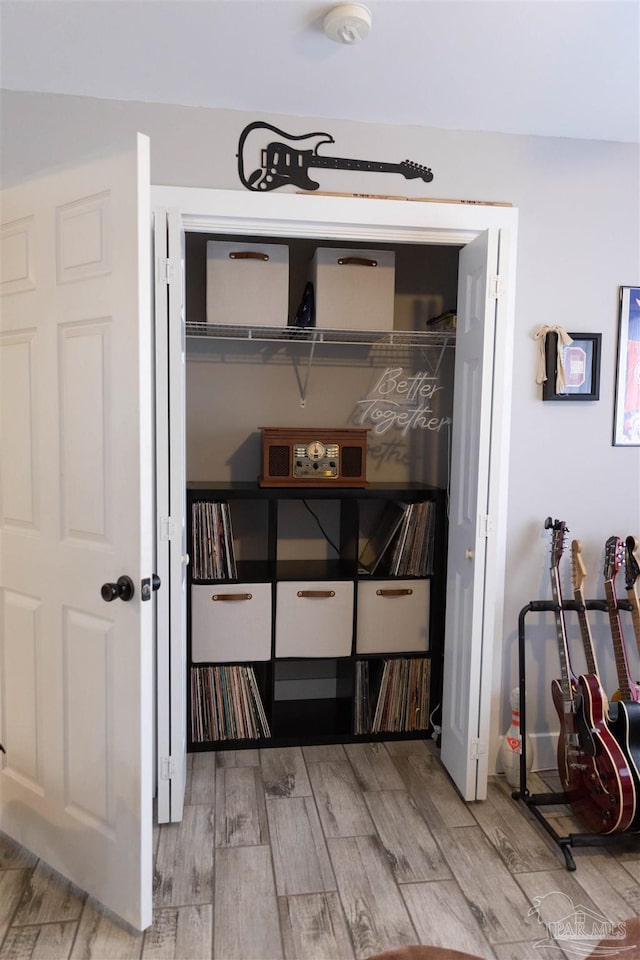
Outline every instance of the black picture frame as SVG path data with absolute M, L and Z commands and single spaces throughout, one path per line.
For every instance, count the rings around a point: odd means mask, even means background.
M 601 333 L 567 332 L 573 342 L 569 345 L 563 345 L 562 350 L 565 375 L 565 392 L 561 393 L 556 392 L 556 382 L 558 366 L 557 333 L 551 332 L 546 335 L 545 347 L 546 381 L 543 382 L 543 391 L 542 400 L 547 401 L 572 402 L 577 401 L 598 401 L 600 384 Z
M 619 316 L 613 434 L 613 446 L 640 446 L 640 286 L 620 286 L 619 291 Z

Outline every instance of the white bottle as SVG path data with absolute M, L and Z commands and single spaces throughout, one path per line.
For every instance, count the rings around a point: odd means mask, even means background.
M 504 773 L 508 784 L 513 787 L 520 787 L 520 760 L 522 749 L 522 739 L 520 726 L 519 687 L 512 689 L 510 701 L 512 713 L 511 724 L 502 742 L 500 757 Z M 526 741 L 526 766 L 527 772 L 531 771 L 533 760 L 533 753 L 531 737 L 527 734 Z

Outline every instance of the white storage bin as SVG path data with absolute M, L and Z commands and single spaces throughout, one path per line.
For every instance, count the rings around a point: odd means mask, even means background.
M 429 610 L 430 580 L 405 580 L 358 582 L 358 595 L 356 653 L 381 653 L 423 652 L 429 650 Z
M 316 251 L 312 263 L 312 278 L 314 285 L 316 326 L 322 328 L 365 331 L 392 330 L 394 323 L 395 255 L 393 251 L 339 249 L 320 246 Z
M 289 252 L 287 244 L 262 244 L 248 243 L 241 240 L 232 242 L 224 241 L 207 241 L 207 322 L 213 324 L 225 324 L 247 326 L 286 326 L 288 322 L 289 281 Z
M 276 604 L 276 630 L 275 649 L 276 657 L 315 657 L 350 656 L 352 643 L 354 586 L 352 581 L 286 581 L 277 583 Z
M 191 624 L 192 662 L 210 662 L 263 661 L 270 659 L 272 615 L 271 588 L 269 583 L 233 584 L 225 583 L 192 587 Z

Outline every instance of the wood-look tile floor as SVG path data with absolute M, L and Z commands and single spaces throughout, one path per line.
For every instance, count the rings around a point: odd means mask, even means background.
M 558 960 L 566 955 L 552 942 L 531 906 L 546 894 L 567 895 L 572 902 L 616 924 L 640 913 L 640 840 L 619 845 L 574 848 L 577 872 L 566 871 L 563 857 L 528 810 L 514 801 L 502 777 L 491 779 L 488 800 L 468 805 L 461 801 L 440 763 L 432 741 L 397 742 L 205 753 L 190 755 L 184 820 L 155 828 L 154 924 L 141 935 L 126 928 L 88 897 L 0 833 L 0 960 L 63 960 L 67 958 L 167 960 L 343 960 L 367 957 L 389 948 L 418 942 L 466 951 L 491 960 Z M 567 808 L 559 806 L 549 811 L 561 832 L 579 831 Z M 532 793 L 550 789 L 535 773 L 529 783 Z

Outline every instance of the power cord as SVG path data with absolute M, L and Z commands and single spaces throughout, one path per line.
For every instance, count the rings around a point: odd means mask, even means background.
M 329 544 L 334 550 L 339 557 L 340 555 L 340 550 L 331 539 L 326 532 L 323 527 L 316 513 L 312 510 L 307 501 L 303 499 L 302 503 L 312 516 L 326 540 Z
M 432 727 L 431 739 L 437 740 L 440 736 L 441 732 L 441 726 L 433 723 L 433 718 L 435 714 L 440 708 L 442 704 L 437 704 L 429 716 L 429 723 Z

